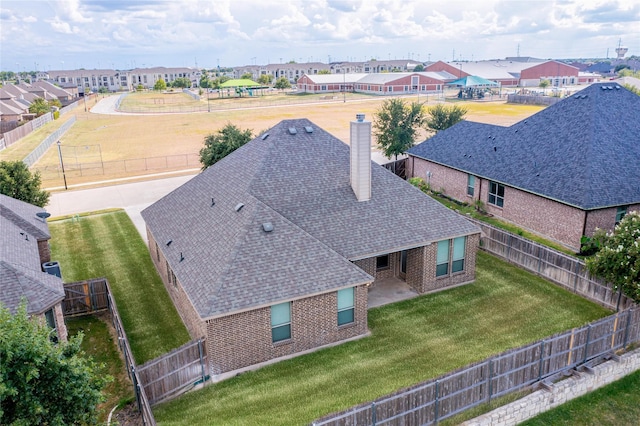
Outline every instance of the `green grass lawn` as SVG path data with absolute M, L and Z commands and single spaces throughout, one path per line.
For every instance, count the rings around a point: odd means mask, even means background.
M 126 373 L 125 366 L 115 342 L 109 331 L 109 326 L 106 321 L 110 321 L 109 316 L 100 316 L 90 315 L 86 316 L 67 319 L 66 322 L 70 337 L 81 331 L 85 334 L 81 346 L 83 351 L 104 367 L 100 369 L 99 374 L 107 374 L 113 377 L 113 381 L 107 384 L 103 392 L 106 398 L 105 402 L 99 406 L 99 418 L 100 422 L 106 422 L 109 413 L 114 406 L 129 402 L 134 398 L 133 387 Z
M 566 403 L 554 409 L 539 415 L 520 425 L 527 426 L 566 425 L 620 426 L 625 425 L 640 425 L 640 370 L 608 385 L 581 397 Z
M 320 416 L 371 400 L 504 351 L 586 323 L 610 314 L 604 309 L 485 253 L 479 252 L 476 283 L 370 310 L 369 319 L 370 337 L 288 360 L 214 384 L 157 407 L 153 412 L 161 425 L 258 424 L 305 424 Z
M 185 343 L 190 340 L 188 333 L 172 303 L 155 269 L 146 246 L 132 222 L 124 211 L 82 216 L 79 221 L 66 220 L 50 221 L 52 258 L 60 262 L 64 282 L 71 282 L 100 277 L 106 277 L 110 284 L 136 363 L 140 364 L 157 357 Z

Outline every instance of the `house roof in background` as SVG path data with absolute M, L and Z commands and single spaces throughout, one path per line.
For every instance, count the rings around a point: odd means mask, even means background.
M 143 211 L 143 218 L 196 309 L 203 318 L 244 310 L 369 282 L 374 279 L 349 261 L 421 246 L 440 240 L 479 232 L 478 228 L 380 166 L 372 164 L 372 198 L 365 202 L 357 202 L 349 183 L 349 147 L 308 120 L 284 120 L 268 131 L 268 136 L 256 138 Z M 270 233 L 263 230 L 262 223 L 271 223 L 274 229 Z M 289 128 L 296 128 L 297 134 L 289 134 Z
M 640 186 L 637 181 L 640 174 L 640 97 L 612 82 L 594 84 L 514 125 L 506 127 L 463 121 L 410 149 L 408 154 L 438 163 L 587 210 L 640 203 Z

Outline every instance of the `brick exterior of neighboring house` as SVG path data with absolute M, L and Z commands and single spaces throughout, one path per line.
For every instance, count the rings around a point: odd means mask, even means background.
M 205 338 L 211 374 L 219 379 L 247 368 L 367 335 L 368 290 L 385 279 L 395 277 L 404 280 L 420 294 L 473 281 L 480 229 L 370 160 L 356 164 L 349 161 L 349 147 L 307 120 L 286 120 L 226 157 L 142 212 L 146 224 L 150 255 L 174 303 L 192 338 Z M 462 237 L 464 241 L 463 267 L 459 272 L 436 275 L 438 246 L 449 245 L 448 264 L 454 263 L 454 240 L 460 257 Z M 369 191 L 358 192 L 350 185 L 371 174 Z M 365 123 L 351 123 L 359 129 L 368 128 L 369 136 L 361 145 L 370 148 L 370 127 Z M 359 167 L 364 167 L 355 175 L 348 174 Z
M 597 228 L 611 230 L 625 212 L 640 210 L 640 192 L 638 183 L 640 150 L 637 137 L 640 132 L 640 99 L 617 85 L 601 83 L 592 86 L 510 127 L 502 127 L 469 122 L 459 123 L 408 151 L 407 172 L 409 176 L 422 178 L 433 190 L 443 192 L 446 196 L 473 205 L 479 199 L 488 213 L 560 243 L 576 251 L 580 249 L 582 235 L 591 236 Z M 492 183 L 503 195 L 489 193 Z M 473 180 L 472 196 L 468 185 Z M 494 195 L 500 195 L 499 203 Z

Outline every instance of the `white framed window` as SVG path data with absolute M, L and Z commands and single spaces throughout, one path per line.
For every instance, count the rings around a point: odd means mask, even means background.
M 382 270 L 389 269 L 390 267 L 390 257 L 387 253 L 386 255 L 376 257 L 376 270 Z
M 464 271 L 466 246 L 466 236 L 440 241 L 437 244 L 436 277 L 440 277 Z
M 449 271 L 449 252 L 450 240 L 444 240 L 437 243 L 437 249 L 436 272 L 436 277 L 444 276 L 448 275 Z
M 355 290 L 353 287 L 337 291 L 337 322 L 338 326 L 355 322 Z
M 271 306 L 271 320 L 272 342 L 275 343 L 281 341 L 286 340 L 291 338 L 291 301 Z

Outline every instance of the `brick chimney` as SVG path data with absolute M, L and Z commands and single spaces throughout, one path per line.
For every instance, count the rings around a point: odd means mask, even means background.
M 371 197 L 371 121 L 364 121 L 365 115 L 360 113 L 356 115 L 356 121 L 350 122 L 350 183 L 358 201 L 368 201 Z

